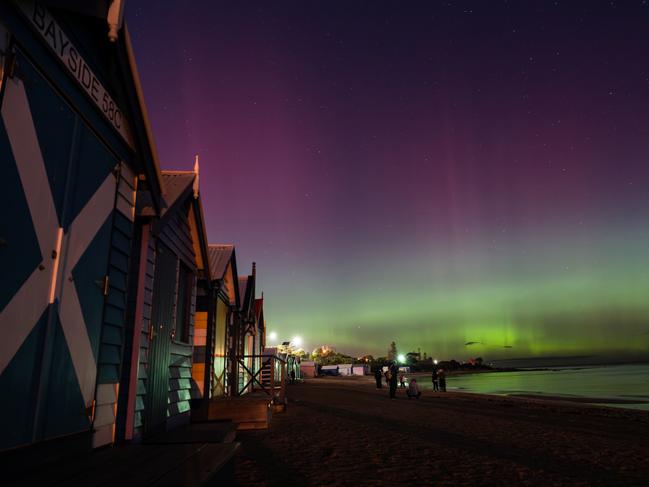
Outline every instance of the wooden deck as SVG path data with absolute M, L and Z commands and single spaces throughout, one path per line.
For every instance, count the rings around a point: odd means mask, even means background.
M 273 410 L 270 396 L 265 393 L 261 392 L 259 393 L 252 393 L 241 396 L 229 398 L 217 398 L 210 401 L 208 413 L 208 420 L 229 420 L 236 424 L 238 430 L 261 429 L 268 429 L 272 418 Z
M 226 485 L 232 480 L 232 460 L 239 448 L 239 443 L 234 442 L 234 425 L 221 423 L 191 425 L 191 426 L 164 434 L 143 444 L 107 448 L 82 455 L 68 455 L 54 462 L 39 464 L 26 453 L 21 461 L 3 475 L 3 485 L 76 486 L 110 487 L 143 486 L 199 486 L 218 480 Z

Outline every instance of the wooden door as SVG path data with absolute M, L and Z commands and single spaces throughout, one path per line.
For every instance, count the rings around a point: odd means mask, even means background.
M 145 434 L 150 435 L 163 430 L 166 422 L 169 391 L 169 375 L 171 334 L 173 327 L 173 314 L 176 285 L 178 259 L 172 251 L 162 243 L 158 243 L 157 249 L 154 282 L 153 304 L 150 335 L 151 344 L 149 353 L 147 391 L 146 390 Z
M 81 116 L 58 93 L 26 56 L 17 50 L 16 62 L 19 67 L 13 78 L 7 78 L 2 101 L 0 132 L 0 158 L 3 162 L 3 177 L 0 183 L 0 206 L 8 210 L 0 222 L 0 262 L 3 274 L 0 287 L 0 328 L 4 337 L 0 343 L 0 396 L 4 398 L 0 406 L 0 449 L 65 435 L 90 431 L 95 393 L 98 353 L 103 320 L 105 278 L 107 274 L 116 186 L 113 170 L 120 162 L 84 122 Z

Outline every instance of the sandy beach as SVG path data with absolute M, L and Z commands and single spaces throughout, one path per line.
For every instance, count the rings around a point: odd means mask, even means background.
M 238 485 L 299 485 L 328 486 L 363 485 L 559 485 L 649 485 L 649 412 L 528 398 L 492 396 L 453 392 L 438 394 L 426 389 L 420 400 L 408 399 L 400 389 L 395 400 L 389 400 L 387 388 L 377 390 L 372 380 L 367 378 L 327 378 L 309 380 L 289 388 L 289 402 L 286 412 L 274 415 L 271 428 L 265 431 L 240 432 L 242 450 L 235 463 L 235 475 Z

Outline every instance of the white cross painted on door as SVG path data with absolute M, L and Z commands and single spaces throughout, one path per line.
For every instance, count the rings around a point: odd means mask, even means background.
M 59 301 L 59 316 L 82 395 L 86 405 L 90 405 L 94 397 L 97 370 L 95 360 L 76 289 L 72 277 L 72 271 L 114 207 L 116 180 L 114 175 L 109 174 L 87 204 L 76 217 L 65 234 L 60 227 L 43 158 L 23 83 L 17 77 L 7 81 L 2 110 L 2 115 L 25 194 L 43 260 L 0 313 L 0 328 L 3 332 L 3 338 L 0 342 L 0 374 L 4 371 L 49 304 Z

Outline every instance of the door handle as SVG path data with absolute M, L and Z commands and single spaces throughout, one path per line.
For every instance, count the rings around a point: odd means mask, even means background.
M 149 339 L 151 340 L 155 339 L 153 338 L 158 334 L 155 332 L 155 328 L 152 322 L 150 322 L 149 331 Z

